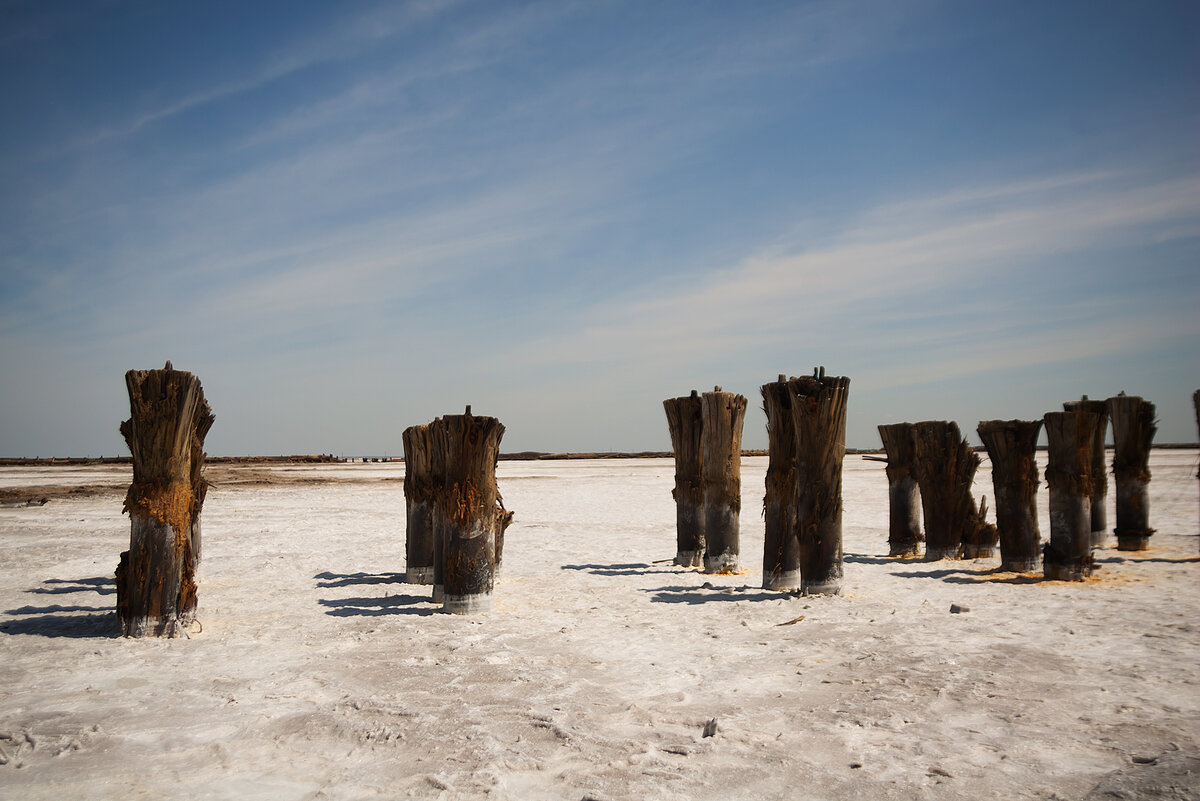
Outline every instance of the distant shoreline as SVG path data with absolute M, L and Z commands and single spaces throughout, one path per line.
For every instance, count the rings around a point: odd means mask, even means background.
M 206 456 L 206 464 L 327 464 L 404 462 L 403 457 L 397 456 L 384 457 L 366 456 L 343 457 L 324 454 L 295 454 L 283 456 Z M 543 461 L 621 459 L 670 458 L 674 455 L 669 451 L 612 452 L 541 452 L 525 451 L 499 454 L 499 461 Z M 113 457 L 0 457 L 0 467 L 11 466 L 116 465 L 131 464 L 131 456 Z M 1200 449 L 1200 443 L 1164 443 L 1151 446 L 1155 450 Z M 884 454 L 883 448 L 869 449 L 846 448 L 846 454 Z M 763 449 L 742 450 L 742 457 L 768 456 L 768 451 Z M 972 449 L 983 452 L 982 445 Z

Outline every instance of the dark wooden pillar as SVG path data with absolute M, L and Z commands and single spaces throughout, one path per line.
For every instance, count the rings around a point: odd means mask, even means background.
M 1090 400 L 1085 394 L 1080 401 L 1064 402 L 1064 410 L 1068 411 L 1083 408 L 1099 416 L 1099 423 L 1096 428 L 1091 453 L 1090 475 L 1092 482 L 1092 491 L 1090 499 L 1091 533 L 1093 547 L 1103 546 L 1107 538 L 1107 518 L 1106 511 L 1107 493 L 1106 440 L 1108 421 L 1107 402 Z
M 795 464 L 796 444 L 791 409 L 791 396 L 786 376 L 780 375 L 778 381 L 762 385 L 761 390 L 767 422 L 769 460 L 765 481 L 764 512 L 765 524 L 763 570 L 763 589 L 784 591 L 802 589 L 798 536 L 795 526 L 796 475 Z
M 694 389 L 690 396 L 668 399 L 663 402 L 670 432 L 675 464 L 675 486 L 672 493 L 676 504 L 677 553 L 673 562 L 677 565 L 688 567 L 702 565 L 705 548 L 704 521 L 704 494 L 701 441 L 702 425 L 702 401 Z
M 994 551 L 995 529 L 984 521 L 982 512 L 977 509 L 971 491 L 973 479 L 981 459 L 968 445 L 954 422 L 938 421 L 924 421 L 913 425 L 914 451 L 914 472 L 920 489 L 926 537 L 926 560 L 933 560 L 990 556 Z
M 913 473 L 914 448 L 912 439 L 913 428 L 911 423 L 897 423 L 888 425 L 879 425 L 878 428 L 887 457 L 886 473 L 889 483 L 889 557 L 904 557 L 918 555 L 925 538 L 920 525 L 919 489 Z
M 1200 429 L 1200 390 L 1196 390 L 1193 395 L 1193 400 L 1197 423 L 1198 432 Z M 1197 478 L 1200 479 L 1200 469 L 1197 470 Z
M 465 415 L 447 415 L 443 419 L 446 446 L 444 491 L 440 503 L 446 527 L 444 542 L 444 582 L 443 611 L 459 614 L 487 611 L 491 605 L 497 555 L 497 541 L 506 519 L 496 480 L 496 465 L 504 427 L 495 417 L 473 416 L 468 405 Z
M 705 546 L 704 569 L 705 573 L 735 573 L 740 571 L 740 514 L 741 498 L 740 475 L 741 441 L 747 400 L 744 396 L 723 392 L 719 386 L 702 395 L 702 470 L 704 489 L 704 528 Z
M 449 526 L 445 511 L 444 500 L 447 472 L 447 429 L 444 419 L 440 417 L 428 423 L 428 432 L 430 452 L 430 473 L 433 485 L 434 497 L 430 519 L 433 559 L 431 601 L 436 604 L 442 604 L 444 600 L 445 544 Z
M 1118 550 L 1146 550 L 1149 538 L 1155 531 L 1149 527 L 1149 504 L 1148 487 L 1151 477 L 1148 464 L 1151 445 L 1156 430 L 1154 405 L 1136 396 L 1127 396 L 1123 394 L 1107 399 L 1109 415 L 1112 421 L 1114 444 L 1113 468 L 1116 488 L 1115 495 L 1116 526 L 1115 531 L 1118 541 Z
M 1047 413 L 1044 417 L 1048 443 L 1048 462 L 1045 475 L 1049 493 L 1050 521 L 1050 538 L 1044 549 L 1043 569 L 1046 579 L 1069 580 L 1082 580 L 1091 574 L 1093 567 L 1090 515 L 1091 503 L 1091 455 L 1095 428 L 1099 425 L 1098 415 L 1083 408 L 1072 411 Z
M 1036 497 L 1039 480 L 1035 456 L 1036 444 L 1043 421 L 994 420 L 980 422 L 977 431 L 991 459 L 995 503 L 1002 569 L 1017 572 L 1030 572 L 1038 569 L 1041 558 L 1040 535 L 1037 516 Z
M 175 371 L 169 361 L 163 370 L 131 370 L 125 375 L 132 416 L 119 427 L 132 454 L 133 480 L 125 498 L 124 509 L 131 517 L 131 549 L 122 553 L 116 575 L 118 617 L 124 636 L 177 636 L 194 619 L 197 597 L 195 574 L 200 552 L 200 514 L 207 486 L 202 474 L 204 460 L 203 441 L 214 420 L 198 378 L 189 372 Z
M 826 376 L 823 367 L 814 371 L 814 376 L 789 380 L 796 447 L 795 510 L 803 591 L 808 594 L 835 594 L 841 591 L 843 572 L 842 527 L 842 467 L 845 451 L 845 432 L 849 377 Z
M 416 425 L 405 429 L 402 436 L 405 459 L 404 491 L 406 500 L 406 582 L 410 584 L 433 584 L 434 545 L 433 509 L 436 497 L 436 489 L 432 474 L 429 425 Z

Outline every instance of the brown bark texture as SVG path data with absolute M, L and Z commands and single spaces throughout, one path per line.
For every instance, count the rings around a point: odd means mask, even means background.
M 918 555 L 925 538 L 920 525 L 919 489 L 913 473 L 914 446 L 913 441 L 913 426 L 909 422 L 877 426 L 887 456 L 886 475 L 889 482 L 889 556 L 902 557 Z
M 200 515 L 207 488 L 202 472 L 204 463 L 203 442 L 214 420 L 199 379 L 189 372 L 173 370 L 169 361 L 162 370 L 131 370 L 125 375 L 132 416 L 119 427 L 132 455 L 133 481 L 126 494 L 124 509 L 131 517 L 130 550 L 122 553 L 116 573 L 118 619 L 124 636 L 178 636 L 194 618 L 197 601 L 195 575 L 200 556 Z
M 992 474 L 1002 570 L 1028 572 L 1037 570 L 1041 560 L 1040 534 L 1037 516 L 1036 496 L 1039 483 L 1035 452 L 1042 421 L 994 420 L 980 422 L 977 431 L 992 461 Z
M 1098 415 L 1100 421 L 1096 429 L 1092 445 L 1090 472 L 1092 480 L 1092 491 L 1089 499 L 1093 547 L 1103 545 L 1107 537 L 1107 516 L 1106 512 L 1107 492 L 1106 442 L 1108 423 L 1107 401 L 1089 400 L 1085 394 L 1080 401 L 1065 402 L 1063 406 L 1065 411 L 1071 411 L 1081 408 Z
M 676 504 L 677 552 L 673 563 L 686 567 L 702 565 L 705 548 L 704 519 L 704 492 L 701 443 L 703 407 L 699 396 L 694 390 L 690 396 L 668 399 L 663 401 L 671 439 L 675 465 L 675 485 L 672 493 Z
M 795 511 L 803 591 L 808 594 L 837 594 L 841 589 L 843 574 L 842 525 L 842 467 L 845 451 L 845 432 L 849 377 L 825 376 L 823 367 L 815 376 L 790 379 L 791 409 L 796 446 Z
M 914 424 L 914 470 L 920 490 L 925 528 L 927 560 L 962 558 L 976 558 L 993 555 L 996 535 L 994 527 L 986 523 L 971 494 L 972 482 L 981 458 L 972 451 L 960 433 L 956 423 L 943 421 L 924 421 Z
M 469 413 L 461 415 L 449 415 L 442 418 L 445 435 L 445 477 L 443 491 L 438 501 L 445 526 L 443 578 L 444 582 L 443 610 L 454 613 L 469 613 L 489 609 L 498 558 L 497 545 L 511 516 L 504 508 L 496 480 L 496 466 L 504 426 L 494 417 L 474 416 Z
M 799 538 L 796 528 L 795 503 L 796 497 L 795 440 L 794 425 L 791 414 L 791 397 L 788 382 L 784 376 L 779 376 L 781 380 L 763 385 L 761 389 L 767 421 L 768 445 L 768 464 L 765 481 L 764 512 L 765 524 L 763 570 L 763 588 L 773 590 L 793 590 L 802 588 L 800 567 Z
M 1043 550 L 1043 570 L 1046 579 L 1069 580 L 1082 580 L 1091 574 L 1094 568 L 1092 553 L 1090 516 L 1092 484 L 1091 474 L 1094 431 L 1099 424 L 1099 415 L 1082 408 L 1071 411 L 1046 413 L 1044 420 L 1048 444 L 1048 458 L 1045 476 L 1049 494 L 1050 520 L 1050 538 Z
M 1112 422 L 1114 445 L 1113 469 L 1115 481 L 1116 534 L 1119 550 L 1145 550 L 1154 531 L 1149 525 L 1149 502 L 1148 487 L 1151 477 L 1148 465 L 1150 450 L 1156 429 L 1155 420 L 1155 406 L 1139 397 L 1122 394 L 1108 399 L 1108 411 Z
M 402 435 L 405 463 L 404 491 L 406 502 L 406 582 L 410 584 L 429 584 L 433 583 L 434 541 L 433 511 L 438 489 L 433 477 L 429 425 L 416 425 L 405 429 Z
M 741 488 L 740 483 L 741 442 L 747 399 L 743 396 L 717 390 L 702 394 L 702 429 L 701 442 L 704 495 L 704 526 L 705 546 L 704 571 L 708 573 L 739 573 Z

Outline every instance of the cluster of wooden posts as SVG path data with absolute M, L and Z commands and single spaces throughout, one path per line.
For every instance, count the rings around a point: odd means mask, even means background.
M 1112 419 L 1118 549 L 1144 550 L 1153 531 L 1148 524 L 1149 451 L 1155 430 L 1153 403 L 1122 394 L 1104 401 L 1074 401 L 1036 421 L 983 421 L 977 429 L 993 463 L 997 524 L 987 524 L 969 489 L 980 460 L 952 422 L 897 423 L 878 427 L 888 456 L 890 554 L 916 556 L 924 542 L 926 559 L 988 557 L 999 544 L 1003 570 L 1032 571 L 1041 557 L 1046 578 L 1079 580 L 1092 573 L 1092 548 L 1105 542 L 1105 430 Z M 119 427 L 132 454 L 133 476 L 123 507 L 131 518 L 130 550 L 122 552 L 116 574 L 118 619 L 125 636 L 177 636 L 194 618 L 197 600 L 195 577 L 201 554 L 200 513 L 206 491 L 203 444 L 214 418 L 198 378 L 167 363 L 163 370 L 130 370 L 126 375 L 132 416 Z M 488 609 L 512 512 L 505 510 L 495 477 L 503 426 L 495 417 L 473 416 L 469 405 L 463 415 L 448 415 L 404 430 L 407 583 L 433 585 L 433 597 L 448 613 L 469 613 Z M 763 587 L 826 594 L 840 591 L 843 573 L 841 488 L 849 378 L 826 376 L 823 367 L 802 378 L 783 377 L 761 387 L 768 428 Z M 746 397 L 715 390 L 664 401 L 676 466 L 677 564 L 716 573 L 740 573 L 740 461 Z M 1037 474 L 1034 451 L 1041 426 L 1047 430 L 1050 539 L 1042 549 L 1036 511 Z M 918 517 L 918 496 L 924 516 L 924 533 Z M 1200 427 L 1200 393 L 1194 397 Z
M 1105 544 L 1107 533 L 1105 447 L 1108 420 L 1113 426 L 1117 549 L 1144 550 L 1153 531 L 1149 526 L 1148 459 L 1155 428 L 1155 406 L 1141 398 L 1122 394 L 1104 401 L 1081 400 L 1064 404 L 1064 411 L 1047 413 L 1041 421 L 993 420 L 980 422 L 977 430 L 991 460 L 997 523 L 986 523 L 984 505 L 976 506 L 970 487 L 981 458 L 970 448 L 954 422 L 930 421 L 878 426 L 886 453 L 889 485 L 889 543 L 891 556 L 917 556 L 924 541 L 926 559 L 960 558 L 971 559 L 993 556 L 998 543 L 1002 570 L 1031 572 L 1040 564 L 1047 579 L 1081 580 L 1093 572 L 1092 548 Z M 1042 546 L 1036 507 L 1038 480 L 1035 451 L 1039 433 L 1044 425 L 1048 444 L 1045 477 L 1049 492 L 1050 539 Z M 918 519 L 918 497 L 924 518 L 924 533 Z
M 763 564 L 763 587 L 777 590 L 800 590 L 811 594 L 840 592 L 843 573 L 841 472 L 845 448 L 845 431 L 849 378 L 826 376 L 822 367 L 809 376 L 790 379 L 783 375 L 760 388 L 768 421 L 769 457 L 764 504 L 766 525 Z M 677 544 L 676 565 L 702 567 L 709 573 L 739 572 L 740 455 L 746 398 L 716 389 L 712 392 L 664 400 L 674 453 Z

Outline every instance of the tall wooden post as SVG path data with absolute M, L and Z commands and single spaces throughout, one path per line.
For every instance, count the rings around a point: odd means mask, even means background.
M 434 490 L 434 501 L 431 512 L 431 532 L 433 559 L 431 601 L 436 604 L 444 604 L 445 544 L 449 526 L 443 500 L 445 494 L 447 475 L 447 427 L 444 419 L 440 417 L 428 423 L 428 432 L 430 452 L 430 473 Z
M 803 590 L 807 594 L 835 594 L 840 592 L 843 574 L 842 530 L 842 467 L 845 451 L 845 432 L 849 378 L 827 376 L 822 366 L 812 376 L 789 380 L 796 447 L 795 510 Z
M 672 443 L 675 466 L 675 486 L 672 493 L 676 504 L 677 553 L 674 559 L 674 564 L 686 567 L 702 565 L 705 548 L 704 519 L 704 494 L 701 441 L 702 423 L 702 401 L 694 389 L 690 396 L 668 399 L 663 401 Z
M 1034 451 L 1043 421 L 993 420 L 980 422 L 977 431 L 988 452 L 992 465 L 992 475 L 1001 558 L 1001 569 L 1016 572 L 1031 572 L 1038 568 L 1041 557 L 1036 501 L 1039 480 Z
M 889 556 L 904 557 L 918 555 L 925 538 L 920 525 L 919 488 L 913 473 L 914 452 L 912 423 L 898 423 L 888 425 L 879 425 L 878 429 L 887 457 L 886 473 L 889 483 Z
M 1198 432 L 1200 429 L 1200 390 L 1196 390 L 1193 395 L 1193 400 L 1197 423 Z M 1197 471 L 1197 478 L 1200 479 L 1200 468 Z
M 796 446 L 794 428 L 791 412 L 791 396 L 786 376 L 780 375 L 778 381 L 762 385 L 761 389 L 767 421 L 768 443 L 768 465 L 765 481 L 764 512 L 765 524 L 763 570 L 763 589 L 783 591 L 802 588 L 798 535 L 795 527 L 796 473 L 795 464 Z
M 1090 499 L 1091 533 L 1092 545 L 1096 547 L 1103 546 L 1107 538 L 1107 525 L 1106 504 L 1107 498 L 1106 441 L 1108 422 L 1107 402 L 1090 400 L 1084 394 L 1079 401 L 1067 402 L 1062 406 L 1066 412 L 1082 408 L 1100 416 L 1092 444 L 1090 472 L 1092 483 L 1092 491 Z
M 1106 401 L 1113 428 L 1114 446 L 1113 468 L 1116 488 L 1116 524 L 1115 531 L 1118 541 L 1118 550 L 1147 550 L 1149 538 L 1155 531 L 1149 527 L 1149 505 L 1148 486 L 1151 477 L 1148 464 L 1151 445 L 1155 431 L 1155 405 L 1135 396 L 1121 394 Z
M 926 560 L 954 559 L 962 555 L 967 558 L 981 556 L 989 539 L 994 551 L 995 529 L 984 521 L 982 512 L 977 509 L 971 491 L 972 482 L 981 458 L 972 451 L 960 433 L 956 423 L 943 421 L 924 421 L 913 424 L 914 472 L 920 489 L 926 537 Z
M 208 485 L 202 475 L 204 460 L 203 441 L 214 420 L 198 378 L 189 372 L 174 370 L 168 360 L 163 370 L 130 370 L 125 376 L 132 416 L 119 427 L 132 455 L 133 479 L 123 505 L 131 520 L 130 550 L 122 553 L 116 572 L 117 612 L 123 634 L 130 637 L 153 636 L 177 637 L 194 618 L 197 599 L 195 573 L 200 554 L 200 514 Z
M 744 396 L 723 392 L 719 386 L 702 395 L 702 473 L 704 481 L 705 545 L 704 569 L 705 573 L 735 573 L 739 571 L 741 490 L 740 481 L 741 440 L 747 400 Z
M 440 503 L 446 527 L 444 543 L 444 584 L 443 611 L 460 614 L 485 611 L 490 608 L 497 556 L 496 545 L 506 519 L 496 481 L 496 465 L 504 427 L 495 417 L 473 416 L 468 405 L 465 415 L 445 415 L 446 468 L 444 490 Z
M 1046 413 L 1044 417 L 1048 443 L 1048 462 L 1045 474 L 1049 493 L 1050 519 L 1050 539 L 1044 549 L 1043 569 L 1046 579 L 1081 581 L 1093 572 L 1093 560 L 1091 550 L 1091 455 L 1095 428 L 1099 425 L 1098 415 L 1083 408 L 1072 411 Z
M 404 490 L 406 501 L 406 582 L 410 584 L 433 584 L 434 546 L 433 510 L 436 498 L 436 488 L 432 473 L 429 425 L 416 425 L 405 429 L 402 435 L 405 460 Z

